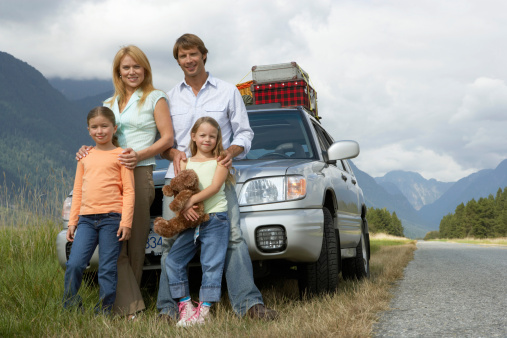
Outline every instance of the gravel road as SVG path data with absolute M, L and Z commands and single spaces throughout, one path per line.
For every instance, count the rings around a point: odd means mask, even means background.
M 414 259 L 405 270 L 403 279 L 399 281 L 394 291 L 395 296 L 390 305 L 391 309 L 381 314 L 380 321 L 374 328 L 374 337 L 507 337 L 507 247 L 418 241 Z

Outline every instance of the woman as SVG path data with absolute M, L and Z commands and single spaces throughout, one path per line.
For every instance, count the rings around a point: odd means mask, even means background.
M 131 236 L 130 240 L 123 244 L 118 263 L 118 280 L 117 293 L 114 309 L 115 314 L 127 316 L 131 319 L 135 318 L 135 314 L 145 308 L 140 289 L 140 285 L 143 269 L 146 242 L 150 229 L 150 206 L 153 201 L 155 193 L 152 175 L 156 155 L 171 147 L 173 143 L 173 129 L 166 94 L 153 88 L 151 66 L 145 54 L 136 46 L 130 45 L 120 49 L 113 60 L 113 82 L 115 89 L 114 95 L 105 101 L 103 105 L 112 109 L 115 114 L 118 126 L 117 134 L 120 146 L 125 149 L 119 157 L 120 162 L 126 167 L 134 170 L 135 184 L 135 204 Z M 82 147 L 77 155 L 78 159 L 86 155 L 88 147 Z M 155 141 L 157 130 L 160 135 L 159 139 Z

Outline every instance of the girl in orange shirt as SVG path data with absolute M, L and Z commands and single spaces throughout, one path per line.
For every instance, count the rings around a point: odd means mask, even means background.
M 73 197 L 67 234 L 67 240 L 73 243 L 65 272 L 63 304 L 65 308 L 76 306 L 82 307 L 81 298 L 78 293 L 82 280 L 83 272 L 86 268 L 95 249 L 99 244 L 99 261 L 98 280 L 100 288 L 100 298 L 95 307 L 96 313 L 110 314 L 116 297 L 117 273 L 117 262 L 122 243 L 130 238 L 134 203 L 134 176 L 132 171 L 122 166 L 118 160 L 118 156 L 122 153 L 123 149 L 118 147 L 118 142 L 114 134 L 117 128 L 114 113 L 108 107 L 96 107 L 90 111 L 87 117 L 89 134 L 96 143 L 95 147 L 89 151 L 89 155 L 78 162 L 74 184 Z

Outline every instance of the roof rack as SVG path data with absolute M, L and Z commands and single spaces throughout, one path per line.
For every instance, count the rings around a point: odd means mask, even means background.
M 274 102 L 276 103 L 257 104 L 250 105 L 246 105 L 247 112 L 248 110 L 263 109 L 269 109 L 282 108 L 282 104 L 279 102 Z

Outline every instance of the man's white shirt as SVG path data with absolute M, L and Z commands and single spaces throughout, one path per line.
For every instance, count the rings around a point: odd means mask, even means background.
M 240 93 L 235 86 L 219 79 L 213 77 L 208 72 L 208 78 L 196 97 L 192 89 L 184 80 L 168 92 L 170 111 L 174 132 L 174 148 L 186 153 L 187 157 L 191 155 L 189 146 L 191 139 L 190 132 L 196 120 L 201 117 L 206 116 L 213 117 L 220 125 L 224 149 L 228 148 L 232 145 L 237 145 L 243 147 L 244 151 L 235 158 L 239 159 L 244 158 L 250 149 L 254 133 L 250 127 L 246 108 Z M 171 162 L 165 177 L 170 178 L 174 178 L 174 167 L 172 162 Z

